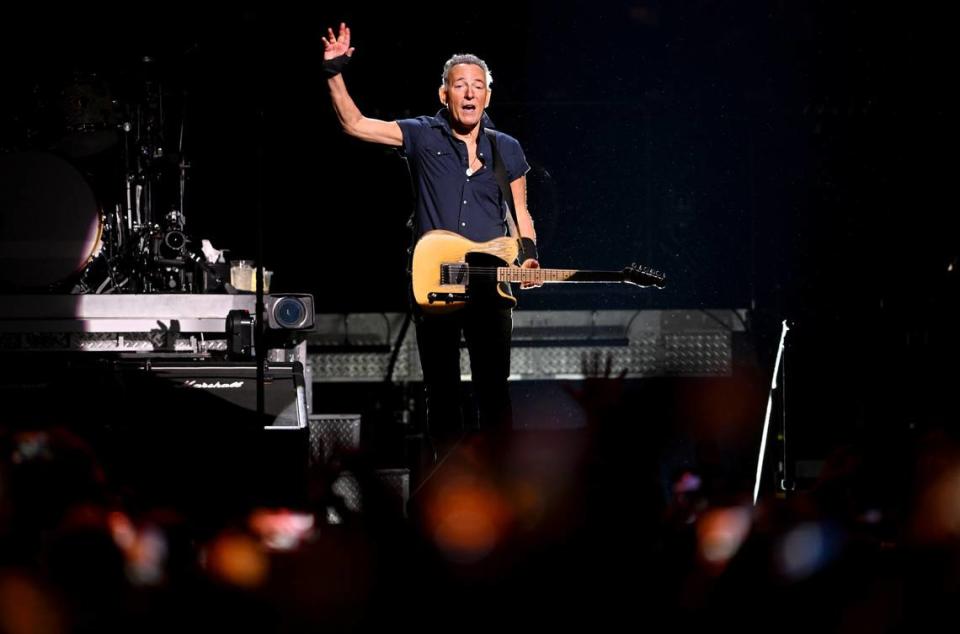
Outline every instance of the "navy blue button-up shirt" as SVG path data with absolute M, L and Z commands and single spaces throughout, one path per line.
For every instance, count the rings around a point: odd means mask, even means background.
M 403 152 L 409 163 L 416 191 L 415 233 L 418 237 L 428 230 L 441 229 L 455 232 L 475 241 L 485 241 L 506 235 L 505 209 L 495 175 L 491 143 L 483 131 L 484 127 L 494 129 L 491 120 L 484 113 L 478 140 L 478 157 L 484 166 L 471 175 L 467 176 L 468 156 L 466 144 L 452 135 L 445 109 L 436 115 L 397 120 L 403 134 Z M 529 168 L 519 141 L 497 130 L 497 144 L 510 182 L 526 174 Z

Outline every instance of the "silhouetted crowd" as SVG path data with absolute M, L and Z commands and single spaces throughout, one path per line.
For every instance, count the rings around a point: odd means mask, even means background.
M 653 425 L 626 403 L 618 379 L 593 379 L 573 394 L 588 412 L 586 428 L 569 430 L 518 430 L 506 440 L 469 436 L 411 483 L 409 498 L 400 502 L 364 452 L 342 455 L 312 470 L 303 503 L 281 507 L 243 500 L 242 491 L 206 491 L 200 504 L 153 496 L 107 468 L 91 441 L 64 427 L 5 426 L 0 442 L 0 629 L 7 633 L 223 631 L 305 632 L 505 630 L 587 627 L 697 631 L 720 626 L 738 631 L 802 631 L 861 632 L 923 631 L 945 618 L 960 592 L 960 443 L 950 429 L 930 428 L 835 449 L 814 483 L 785 493 L 768 484 L 754 506 L 750 481 L 709 460 L 666 462 L 657 449 L 624 440 L 640 425 Z M 353 474 L 362 503 L 347 504 L 334 485 L 345 471 Z

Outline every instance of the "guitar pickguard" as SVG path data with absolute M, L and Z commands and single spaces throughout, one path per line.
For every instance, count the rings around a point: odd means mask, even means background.
M 467 284 L 469 297 L 473 303 L 489 303 L 506 308 L 510 308 L 516 305 L 516 300 L 512 294 L 509 284 L 496 281 L 495 277 L 474 275 Z M 484 268 L 495 269 L 506 265 L 505 261 L 497 255 L 486 252 L 473 251 L 465 254 L 465 258 L 469 268 Z

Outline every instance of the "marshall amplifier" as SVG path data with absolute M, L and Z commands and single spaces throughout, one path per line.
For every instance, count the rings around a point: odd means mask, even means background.
M 205 359 L 131 358 L 92 358 L 89 354 L 61 358 L 36 355 L 15 364 L 9 362 L 0 372 L 0 394 L 9 405 L 6 425 L 29 428 L 60 427 L 69 429 L 88 443 L 112 486 L 148 506 L 170 505 L 216 521 L 236 516 L 254 506 L 303 506 L 306 502 L 310 450 L 303 370 L 301 363 L 271 363 L 264 372 L 264 413 L 257 415 L 257 366 L 252 362 L 228 362 Z
M 270 364 L 264 371 L 263 416 L 257 412 L 257 371 L 254 362 L 144 360 L 133 362 L 115 362 L 110 378 L 117 401 L 110 414 L 107 436 L 114 465 L 152 495 L 176 503 L 173 494 L 204 514 L 214 511 L 242 511 L 253 505 L 302 506 L 306 501 L 310 448 L 303 368 L 298 362 Z
M 257 370 L 252 361 L 234 362 L 205 359 L 171 359 L 166 357 L 133 355 L 124 358 L 86 354 L 15 354 L 0 356 L 0 397 L 5 405 L 5 426 L 125 424 L 137 425 L 152 421 L 181 428 L 208 421 L 258 426 L 270 430 L 306 429 L 308 423 L 303 367 L 299 362 L 269 363 L 264 374 L 264 413 L 262 419 L 257 416 Z
M 163 410 L 179 407 L 181 416 L 232 416 L 245 423 L 253 421 L 257 415 L 257 373 L 255 364 L 248 362 L 141 361 L 134 363 L 117 363 L 118 379 L 123 387 L 149 402 L 161 394 L 173 401 L 169 403 L 153 403 Z M 268 366 L 264 373 L 264 413 L 260 425 L 266 430 L 304 430 L 308 425 L 303 367 L 300 363 L 275 363 Z

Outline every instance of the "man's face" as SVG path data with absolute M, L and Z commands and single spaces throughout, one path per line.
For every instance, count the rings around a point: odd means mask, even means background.
M 489 103 L 490 93 L 486 83 L 486 74 L 482 68 L 473 64 L 459 64 L 452 67 L 448 77 L 448 83 L 440 88 L 440 99 L 447 107 L 455 127 L 471 129 L 479 123 L 485 108 Z

